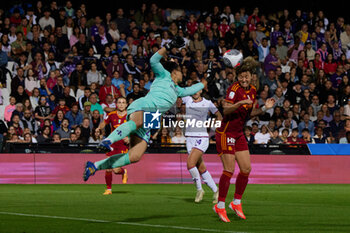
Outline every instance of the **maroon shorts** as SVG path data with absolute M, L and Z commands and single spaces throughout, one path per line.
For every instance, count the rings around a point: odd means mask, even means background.
M 118 141 L 112 144 L 111 147 L 114 149 L 106 154 L 108 157 L 116 154 L 127 153 L 128 151 L 128 146 L 123 142 L 125 141 L 122 140 Z
M 219 155 L 219 156 L 223 154 L 235 154 L 236 151 L 242 151 L 249 150 L 247 142 L 245 137 L 243 133 L 238 135 L 233 133 L 228 132 L 226 133 L 216 132 L 216 148 Z

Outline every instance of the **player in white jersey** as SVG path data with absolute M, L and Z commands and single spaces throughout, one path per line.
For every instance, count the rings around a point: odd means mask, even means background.
M 206 167 L 202 158 L 202 156 L 208 148 L 209 144 L 209 135 L 206 127 L 186 127 L 186 133 L 185 131 L 186 140 L 186 144 L 187 150 L 189 155 L 187 161 L 187 167 L 192 177 L 197 189 L 195 200 L 196 203 L 200 202 L 203 198 L 204 192 L 202 188 L 201 180 L 200 175 L 203 180 L 214 193 L 213 198 L 213 203 L 217 203 L 218 195 L 218 189 L 215 183 Z M 208 119 L 208 112 L 215 114 L 217 120 L 221 121 L 222 117 L 221 114 L 216 107 L 212 102 L 206 99 L 201 96 L 202 91 L 200 91 L 195 94 L 191 96 L 183 97 L 182 100 L 186 107 L 186 114 L 185 118 L 186 122 L 190 121 L 193 123 L 201 121 L 202 122 L 210 120 L 211 121 L 215 119 Z

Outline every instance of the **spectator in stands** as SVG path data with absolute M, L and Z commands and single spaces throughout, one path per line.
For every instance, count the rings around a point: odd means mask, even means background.
M 19 57 L 20 54 L 26 51 L 26 42 L 24 36 L 23 38 L 23 33 L 19 31 L 17 31 L 16 34 L 16 40 L 12 43 L 11 44 L 12 53 L 17 57 Z
M 22 128 L 29 128 L 30 131 L 32 135 L 36 136 L 38 132 L 38 125 L 34 118 L 33 118 L 31 110 L 27 109 L 24 112 L 24 114 L 22 118 L 21 116 L 21 121 L 20 123 Z
M 97 65 L 96 63 L 92 63 L 90 67 L 90 69 L 87 73 L 86 78 L 87 76 L 87 85 L 90 85 L 95 82 L 95 83 L 99 83 L 97 84 L 102 85 L 103 83 L 103 77 L 100 71 L 97 70 Z
M 103 119 L 103 116 L 100 115 L 98 110 L 94 110 L 92 113 L 92 115 L 90 121 L 90 131 L 93 127 L 94 128 L 100 127 L 99 126 Z
M 50 16 L 51 14 L 50 10 L 47 8 L 45 9 L 44 10 L 44 14 L 43 14 L 44 16 L 39 19 L 39 22 L 38 22 L 41 28 L 44 29 L 47 27 L 50 27 L 50 32 L 51 30 L 52 32 L 55 27 L 55 19 Z
M 349 24 L 345 26 L 345 31 L 343 31 L 340 35 L 340 39 L 342 48 L 347 48 L 347 47 L 350 43 L 350 26 Z
M 70 78 L 69 86 L 70 84 L 70 86 L 73 90 L 75 93 L 78 89 L 83 90 L 87 85 L 87 81 L 86 74 L 83 69 L 83 65 L 80 63 L 79 62 L 76 66 L 75 70 L 71 73 Z
M 339 110 L 335 110 L 333 116 L 333 120 L 329 122 L 330 130 L 330 131 L 332 135 L 338 142 L 339 139 L 339 133 L 344 130 L 345 122 L 342 120 L 341 119 L 340 111 Z
M 265 57 L 264 64 L 264 69 L 265 73 L 267 73 L 271 70 L 276 70 L 281 64 L 281 63 L 278 57 L 277 58 L 276 47 L 274 46 L 270 46 L 269 48 L 269 52 L 267 56 Z
M 96 48 L 97 52 L 97 53 L 102 54 L 106 45 L 112 43 L 113 41 L 113 39 L 109 33 L 105 31 L 105 27 L 101 25 L 98 27 L 98 31 L 97 34 L 94 35 L 94 44 Z
M 111 62 L 108 65 L 106 71 L 106 72 L 109 77 L 113 77 L 115 71 L 117 71 L 121 77 L 123 77 L 124 65 L 120 63 L 119 58 L 117 54 L 113 54 Z
M 316 127 L 315 131 L 315 135 L 316 136 L 312 137 L 312 143 L 317 144 L 321 143 L 322 144 L 330 143 L 330 138 L 328 138 L 324 135 L 323 128 L 321 127 Z
M 19 115 L 14 115 L 12 118 L 11 122 L 8 123 L 8 127 L 13 126 L 15 130 L 15 134 L 19 136 L 22 136 L 23 134 L 23 128 L 21 128 L 20 121 L 21 123 Z
M 81 110 L 81 112 L 83 116 L 83 118 L 88 118 L 90 119 L 92 114 L 91 109 L 91 102 L 87 101 L 88 102 L 85 102 L 83 106 L 83 110 Z
M 52 122 L 53 127 L 53 131 L 55 131 L 59 129 L 63 120 L 65 115 L 64 116 L 64 111 L 62 110 L 58 110 L 56 113 L 54 118 Z
M 176 127 L 175 130 L 174 135 L 171 139 L 171 143 L 179 144 L 183 144 L 186 143 L 186 138 L 184 137 L 182 129 L 178 127 Z
M 340 144 L 349 144 L 350 142 L 350 131 L 348 131 L 347 130 L 346 135 L 347 136 L 340 138 L 339 143 Z
M 268 142 L 268 144 L 272 144 L 277 145 L 275 144 L 280 144 L 284 143 L 283 139 L 279 136 L 279 131 L 278 129 L 274 129 L 272 132 L 271 137 Z
M 93 110 L 98 110 L 101 116 L 102 115 L 104 114 L 102 107 L 98 102 L 97 96 L 98 97 L 96 93 L 92 93 L 89 97 L 89 101 L 91 105 L 91 112 L 95 111 Z
M 260 45 L 258 46 L 259 58 L 260 59 L 258 59 L 260 63 L 264 63 L 265 59 L 269 53 L 268 39 L 267 38 L 263 38 Z
M 193 39 L 190 40 L 189 44 L 189 48 L 190 52 L 195 53 L 198 49 L 203 53 L 205 52 L 206 48 L 204 43 L 199 36 L 199 33 L 197 32 L 196 31 L 193 35 Z
M 79 140 L 81 140 L 84 144 L 88 142 L 89 138 L 90 138 L 91 132 L 90 120 L 89 118 L 84 118 L 82 124 L 78 127 L 76 127 L 75 132 L 77 135 Z M 81 133 L 78 132 L 76 131 L 80 131 Z
M 54 133 L 52 137 L 52 143 L 57 143 L 57 144 L 62 142 L 62 140 L 60 134 L 56 133 Z
M 60 135 L 62 141 L 63 140 L 67 140 L 70 136 L 71 130 L 70 132 L 69 124 L 69 120 L 66 118 L 62 118 L 62 120 L 60 126 L 57 130 L 55 130 L 56 133 Z M 62 114 L 64 117 L 63 113 Z
M 303 140 L 302 140 L 298 137 L 299 133 L 298 129 L 296 128 L 292 130 L 291 137 L 290 135 L 287 139 L 287 143 L 290 144 L 302 144 Z
M 58 104 L 51 113 L 52 115 L 56 115 L 59 110 L 63 111 L 63 114 L 66 114 L 69 110 L 70 112 L 70 108 L 67 105 L 66 107 L 66 102 L 64 98 L 58 100 Z
M 6 106 L 4 112 L 4 118 L 6 122 L 10 122 L 11 120 L 13 111 L 16 109 L 16 98 L 12 96 L 9 99 L 9 105 Z
M 29 99 L 29 97 L 27 93 L 25 91 L 24 87 L 21 85 L 20 84 L 15 92 L 16 93 L 11 93 L 12 96 L 15 97 L 17 103 L 22 103 L 27 99 Z
M 306 128 L 305 127 L 302 131 L 301 144 L 305 144 L 312 143 L 312 140 L 309 130 Z
M 96 128 L 91 131 L 93 132 L 92 135 L 90 137 L 88 142 L 91 143 L 96 143 L 96 144 L 100 143 L 100 142 L 103 138 L 102 130 L 100 128 Z
M 24 105 L 20 102 L 21 103 L 17 103 L 16 106 L 15 110 L 12 112 L 11 121 L 12 119 L 15 115 L 17 115 L 21 118 L 22 118 L 24 114 L 23 113 L 24 109 Z
M 7 53 L 3 51 L 3 45 L 1 41 L 0 44 L 0 67 L 3 71 L 6 66 L 8 62 L 8 55 Z
M 83 118 L 83 114 L 80 112 L 79 111 L 79 107 L 77 103 L 74 103 L 71 108 L 71 110 L 66 113 L 65 116 L 69 121 L 69 127 L 73 129 L 82 123 Z
M 20 85 L 24 87 L 25 86 L 25 82 L 24 69 L 20 67 L 17 70 L 17 75 L 12 79 L 11 84 L 11 94 L 14 94 L 17 90 L 18 86 Z
M 252 135 L 252 128 L 249 126 L 245 126 L 244 131 L 245 137 L 248 143 L 248 145 L 250 145 L 254 144 L 255 140 L 254 135 Z
M 43 58 L 41 52 L 36 52 L 34 58 L 34 59 L 31 63 L 32 69 L 33 67 L 34 74 L 39 80 L 43 79 L 45 74 L 47 73 L 47 69 Z
M 275 106 L 283 107 L 282 106 L 284 105 L 285 97 L 283 95 L 282 89 L 278 87 L 277 89 L 276 87 L 275 94 L 272 98 L 275 100 Z
M 272 96 L 275 92 L 275 91 L 278 87 L 277 77 L 275 71 L 273 70 L 269 70 L 268 75 L 267 73 L 267 78 L 264 78 L 262 82 L 262 85 L 267 85 L 269 88 L 269 95 Z
M 124 63 L 124 72 L 123 70 L 124 77 L 126 77 L 130 74 L 132 74 L 135 79 L 139 79 L 140 78 L 141 70 L 136 65 L 133 60 L 133 56 L 132 54 L 128 54 L 126 57 L 126 63 Z
M 35 119 L 41 122 L 42 122 L 47 119 L 52 119 L 51 112 L 51 110 L 49 106 L 47 106 L 47 101 L 45 96 L 40 96 L 39 100 L 39 104 L 35 109 L 34 113 L 35 115 Z
M 305 113 L 303 117 L 303 121 L 300 122 L 298 126 L 299 133 L 299 137 L 302 137 L 302 130 L 306 128 L 307 129 L 308 129 L 311 136 L 312 138 L 314 135 L 314 124 L 310 119 L 310 117 L 308 113 Z
M 113 99 L 117 99 L 121 94 L 119 90 L 113 85 L 112 84 L 112 78 L 108 76 L 107 76 L 104 81 L 104 85 L 100 88 L 99 96 L 99 100 L 101 103 L 105 103 L 106 101 L 106 96 L 111 94 Z
M 255 144 L 267 144 L 271 137 L 271 134 L 270 134 L 266 125 L 262 125 L 260 131 L 255 134 L 254 136 L 255 140 Z
M 2 152 L 3 144 L 5 138 L 6 140 L 7 132 L 8 130 L 6 125 L 4 121 L 0 119 L 0 152 Z
M 144 96 L 145 95 L 141 92 L 140 91 L 140 85 L 137 83 L 136 82 L 133 86 L 133 92 L 129 93 L 127 96 L 127 101 L 131 100 L 129 99 L 135 100 L 140 98 Z

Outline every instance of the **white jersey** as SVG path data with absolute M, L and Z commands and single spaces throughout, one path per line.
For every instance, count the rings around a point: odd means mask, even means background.
M 186 109 L 185 120 L 188 121 L 204 122 L 208 120 L 208 112 L 215 114 L 218 110 L 214 104 L 211 101 L 204 98 L 199 102 L 194 102 L 194 101 L 191 96 L 187 96 L 182 98 L 183 103 L 186 105 Z M 207 137 L 209 136 L 206 127 L 202 127 L 198 128 L 194 127 L 187 127 L 186 129 L 185 136 L 188 137 L 199 137 L 197 136 L 203 137 L 203 136 Z

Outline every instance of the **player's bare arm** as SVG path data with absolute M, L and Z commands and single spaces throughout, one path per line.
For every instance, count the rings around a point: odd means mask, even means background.
M 234 112 L 241 106 L 247 104 L 249 105 L 253 103 L 252 100 L 248 99 L 244 99 L 246 100 L 242 100 L 234 104 L 231 103 L 226 101 L 223 102 L 223 110 L 224 108 L 223 113 L 225 115 L 229 115 Z

